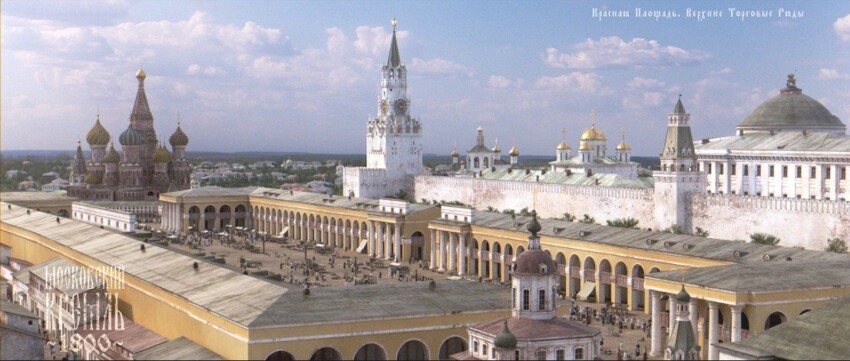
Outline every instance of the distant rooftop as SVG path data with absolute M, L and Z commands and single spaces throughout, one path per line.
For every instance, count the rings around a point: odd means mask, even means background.
M 796 248 L 755 244 L 741 241 L 732 241 L 663 232 L 622 228 L 602 225 L 538 218 L 542 228 L 540 235 L 636 249 L 737 263 L 750 263 L 763 264 L 785 262 L 789 256 L 794 262 L 807 259 L 822 260 L 849 260 L 850 256 Z M 472 224 L 474 226 L 522 232 L 527 232 L 525 228 L 530 220 L 530 216 L 516 216 L 516 222 L 512 219 L 511 215 L 493 212 L 477 211 Z M 766 261 L 764 255 L 769 255 L 770 259 Z M 543 245 L 547 244 L 548 240 L 543 240 Z
M 850 261 L 850 256 L 844 257 L 828 257 L 824 260 L 811 259 L 794 262 L 790 262 L 783 258 L 774 262 L 750 263 L 689 269 L 685 271 L 677 270 L 646 274 L 645 278 L 663 280 L 677 283 L 681 282 L 684 273 L 686 285 L 693 285 L 718 290 L 740 293 L 757 293 L 841 287 L 850 287 Z
M 588 176 L 583 172 L 574 172 L 569 175 L 565 172 L 561 171 L 546 171 L 544 175 L 543 170 L 529 170 L 527 174 L 525 170 L 515 170 L 497 169 L 494 171 L 489 169 L 481 172 L 480 179 L 512 181 L 548 183 L 609 187 L 632 188 L 641 188 L 645 189 L 652 188 L 654 184 L 652 177 L 641 177 L 637 180 L 632 180 L 626 177 L 614 174 L 606 173 L 599 173 Z
M 0 201 L 12 203 L 22 201 L 43 201 L 66 200 L 74 201 L 79 199 L 67 196 L 65 193 L 55 192 L 30 192 L 22 191 L 20 192 L 4 192 L 0 193 Z
M 210 350 L 184 337 L 179 338 L 157 345 L 134 355 L 134 360 L 224 360 L 225 358 Z
M 806 135 L 800 131 L 781 131 L 773 134 L 762 132 L 747 133 L 743 135 L 709 139 L 707 143 L 697 141 L 694 146 L 696 151 L 714 151 L 735 150 L 783 152 L 850 152 L 850 136 L 826 132 L 808 131 Z

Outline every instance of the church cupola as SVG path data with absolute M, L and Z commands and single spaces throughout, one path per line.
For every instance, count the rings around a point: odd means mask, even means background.
M 532 217 L 528 224 L 527 229 L 531 234 L 528 238 L 528 249 L 517 256 L 511 269 L 512 281 L 512 313 L 513 317 L 543 320 L 555 318 L 555 297 L 557 286 L 558 269 L 550 254 L 541 249 L 538 233 L 543 229 L 538 221 L 536 212 L 532 212 Z
M 616 146 L 617 160 L 620 162 L 629 162 L 630 160 L 631 146 L 625 141 L 625 129 L 623 129 L 622 134 L 622 139 L 620 143 Z
M 518 163 L 519 149 L 514 144 L 509 151 L 510 161 L 511 166 L 519 164 Z
M 691 298 L 682 284 L 682 288 L 676 296 L 676 320 L 670 334 L 665 354 L 665 360 L 699 360 L 700 348 L 697 342 L 697 337 L 690 319 L 690 314 L 688 310 L 688 305 Z
M 71 185 L 83 185 L 87 174 L 87 170 L 83 156 L 81 145 L 81 143 L 78 139 L 78 143 L 74 159 L 73 158 L 72 168 L 70 176 L 71 179 L 70 182 Z
M 571 147 L 566 141 L 566 136 L 567 132 L 566 129 L 563 129 L 562 132 L 563 137 L 561 142 L 557 145 L 556 150 L 556 161 L 561 162 L 568 160 L 571 156 Z
M 458 164 L 459 160 L 459 153 L 455 147 L 451 154 L 452 160 L 452 164 Z
M 100 122 L 99 114 L 98 113 L 95 124 L 87 134 L 86 139 L 90 146 L 100 146 L 105 147 L 109 143 L 110 137 L 108 131 L 104 128 Z

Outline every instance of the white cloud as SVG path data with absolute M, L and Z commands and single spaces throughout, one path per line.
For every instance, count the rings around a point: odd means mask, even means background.
M 833 23 L 833 27 L 837 34 L 841 40 L 846 42 L 850 42 L 850 14 L 838 19 Z
M 409 67 L 411 72 L 415 73 L 430 74 L 451 74 L 463 71 L 465 68 L 459 64 L 440 58 L 436 58 L 429 60 L 424 60 L 414 57 L 411 62 Z
M 841 72 L 835 69 L 831 69 L 821 68 L 818 75 L 820 79 L 828 80 L 839 79 L 850 79 L 850 74 Z
M 585 41 L 574 45 L 575 53 L 563 53 L 555 48 L 547 48 L 544 60 L 547 65 L 557 68 L 580 69 L 593 69 L 603 67 L 643 66 L 676 66 L 697 64 L 709 55 L 699 51 L 689 51 L 678 47 L 667 45 L 662 45 L 655 40 L 649 40 L 641 38 L 635 38 L 628 42 L 615 36 L 601 38 L 597 41 L 589 38 Z
M 660 88 L 666 86 L 665 82 L 661 81 L 657 79 L 637 77 L 634 77 L 628 84 L 629 88 L 635 89 L 638 88 Z
M 511 80 L 506 77 L 502 76 L 495 75 L 491 75 L 488 82 L 489 87 L 494 88 L 506 88 L 510 87 L 512 83 Z
M 595 93 L 601 90 L 601 77 L 595 73 L 571 72 L 573 73 L 561 75 L 556 77 L 542 77 L 537 80 L 535 84 L 536 88 L 547 89 L 566 90 L 572 92 Z
M 711 75 L 724 75 L 732 73 L 733 71 L 732 69 L 728 67 L 724 67 L 724 68 L 710 72 Z

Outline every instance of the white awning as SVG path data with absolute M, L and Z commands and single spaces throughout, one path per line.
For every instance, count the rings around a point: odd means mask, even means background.
M 585 302 L 593 291 L 594 291 L 596 284 L 595 282 L 585 281 L 581 289 L 578 294 L 578 299 L 581 300 L 585 300 Z
M 366 247 L 368 244 L 368 239 L 361 239 L 360 243 L 357 248 L 356 251 L 358 253 L 362 253 L 362 252 Z
M 279 234 L 280 238 L 281 237 L 285 236 L 289 229 L 289 226 L 285 226 L 281 232 Z

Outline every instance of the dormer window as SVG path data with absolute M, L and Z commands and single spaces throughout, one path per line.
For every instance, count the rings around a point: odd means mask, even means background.
M 541 264 L 540 267 L 540 273 L 544 274 L 547 273 L 547 265 L 543 264 Z

